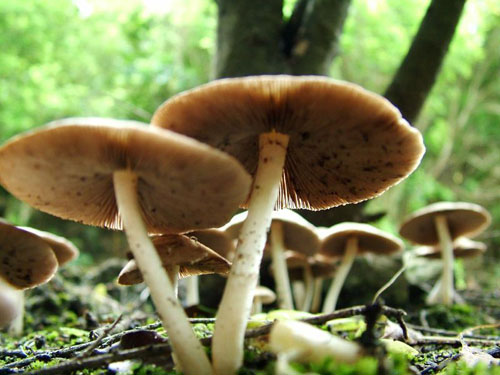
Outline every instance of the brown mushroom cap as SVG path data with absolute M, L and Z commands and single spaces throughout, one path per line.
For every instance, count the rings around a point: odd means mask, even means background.
M 77 247 L 70 241 L 65 238 L 51 233 L 28 227 L 19 227 L 19 228 L 34 234 L 38 236 L 48 243 L 52 249 L 57 259 L 59 266 L 63 265 L 72 260 L 78 257 L 79 251 Z
M 227 259 L 231 259 L 235 249 L 235 244 L 233 239 L 225 232 L 221 230 L 217 229 L 205 229 L 186 233 L 186 235 L 190 237 L 194 237 L 197 241 L 206 246 L 212 250 L 216 252 L 223 257 Z
M 53 251 L 46 241 L 36 235 L 14 226 L 0 219 L 0 278 L 12 287 L 18 289 L 28 289 L 44 283 L 50 280 L 55 273 L 58 267 L 58 263 Z
M 167 234 L 163 235 L 152 236 L 152 241 L 155 246 L 162 261 L 163 267 L 179 265 L 179 277 L 181 278 L 189 276 L 214 273 L 225 275 L 230 271 L 230 263 L 224 258 L 204 245 L 197 241 L 184 235 Z M 143 277 L 134 260 L 132 259 L 127 263 L 118 276 L 118 283 L 122 285 L 131 285 L 143 282 Z
M 285 253 L 290 280 L 303 280 L 304 276 L 303 271 L 303 267 L 307 264 L 309 264 L 313 278 L 326 278 L 331 277 L 336 270 L 339 258 L 334 258 L 326 257 L 321 254 L 317 254 L 312 257 L 306 257 L 302 254 L 291 251 Z
M 251 181 L 250 177 L 236 160 L 221 152 L 181 135 L 135 122 L 100 118 L 72 118 L 54 122 L 46 126 L 13 138 L 0 148 L 0 175 L 7 190 L 20 199 L 41 210 L 60 217 L 98 226 L 120 229 L 122 224 L 118 215 L 113 186 L 113 171 L 131 169 L 138 177 L 137 192 L 144 220 L 150 232 L 179 232 L 222 225 L 227 222 L 240 203 L 246 199 Z
M 166 101 L 158 108 L 151 121 L 153 125 L 178 132 L 220 149 L 236 157 L 251 174 L 256 172 L 258 157 L 258 134 L 276 131 L 290 136 L 277 207 L 320 209 L 363 201 L 379 195 L 405 177 L 417 167 L 424 152 L 423 142 L 420 133 L 403 119 L 399 111 L 389 101 L 354 84 L 317 76 L 256 76 L 218 80 L 180 94 Z
M 358 254 L 368 253 L 369 252 L 387 255 L 401 251 L 403 247 L 402 241 L 389 233 L 382 231 L 370 225 L 357 223 L 345 222 L 331 227 L 325 234 L 320 251 L 320 253 L 326 256 L 342 256 L 345 252 L 347 240 L 351 237 L 358 237 Z
M 295 251 L 303 254 L 307 256 L 313 256 L 319 249 L 320 241 L 314 226 L 300 215 L 290 210 L 273 211 L 272 215 L 272 222 L 277 221 L 282 224 L 283 238 L 284 244 L 286 249 Z M 247 212 L 245 211 L 234 216 L 222 229 L 232 238 L 237 238 L 241 228 L 247 216 Z M 265 251 L 269 251 L 267 243 Z
M 399 232 L 401 236 L 415 243 L 425 245 L 437 245 L 439 242 L 435 224 L 435 217 L 439 215 L 445 216 L 448 226 L 450 235 L 452 240 L 462 236 L 466 236 L 471 237 L 480 233 L 491 223 L 491 215 L 481 206 L 476 204 L 463 202 L 439 202 L 430 205 L 415 212 L 405 219 L 401 227 Z
M 465 237 L 461 237 L 454 242 L 453 246 L 453 250 L 454 258 L 470 258 L 475 257 L 481 255 L 485 253 L 487 248 L 486 244 L 477 241 L 473 241 Z M 439 246 L 421 246 L 415 250 L 415 255 L 422 257 L 433 259 L 441 259 L 441 250 Z

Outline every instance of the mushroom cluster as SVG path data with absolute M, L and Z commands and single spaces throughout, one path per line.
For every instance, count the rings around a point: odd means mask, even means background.
M 491 221 L 491 216 L 484 208 L 476 204 L 464 202 L 438 202 L 418 210 L 405 219 L 400 228 L 400 235 L 414 243 L 420 245 L 434 246 L 435 250 L 418 250 L 421 252 L 439 254 L 443 264 L 441 277 L 426 301 L 431 304 L 438 303 L 449 305 L 458 298 L 454 288 L 453 266 L 454 262 L 454 247 L 458 249 L 453 243 L 460 240 L 461 236 L 473 237 L 484 231 Z
M 418 165 L 424 153 L 423 136 L 403 119 L 399 111 L 389 101 L 354 84 L 316 76 L 296 77 L 282 75 L 237 78 L 218 80 L 170 98 L 157 109 L 150 124 L 102 118 L 72 118 L 54 122 L 11 139 L 0 148 L 0 182 L 10 193 L 34 207 L 48 213 L 84 224 L 124 230 L 134 259 L 128 266 L 135 280 L 144 278 L 168 335 L 179 367 L 186 374 L 233 375 L 241 365 L 243 357 L 243 336 L 259 276 L 259 270 L 270 227 L 269 243 L 273 254 L 273 269 L 279 285 L 278 298 L 292 307 L 283 252 L 301 244 L 301 230 L 294 219 L 273 217 L 273 210 L 285 208 L 323 209 L 363 201 L 377 196 L 409 175 Z M 191 253 L 189 239 L 183 233 L 219 227 L 227 223 L 238 207 L 248 209 L 238 231 L 236 249 L 216 321 L 212 348 L 213 368 L 196 337 L 177 298 L 173 282 L 182 266 L 203 273 L 196 254 L 185 263 L 171 261 L 175 241 L 182 242 L 180 253 Z M 302 246 L 307 258 L 312 258 L 320 245 L 314 231 L 311 241 Z M 158 238 L 169 238 L 168 251 L 162 250 Z M 355 253 L 353 243 L 350 239 L 349 254 Z M 312 279 L 308 260 L 309 285 Z M 170 254 L 167 261 L 161 252 Z
M 181 133 L 220 149 L 237 158 L 254 177 L 248 203 L 248 215 L 240 231 L 236 254 L 218 311 L 212 345 L 213 364 L 216 375 L 234 374 L 242 364 L 244 332 L 258 278 L 260 264 L 274 208 L 302 208 L 317 210 L 361 201 L 375 197 L 403 179 L 417 167 L 424 152 L 421 134 L 403 119 L 399 111 L 387 100 L 356 85 L 324 77 L 312 76 L 295 77 L 282 75 L 222 79 L 180 94 L 164 102 L 154 114 L 151 123 L 155 126 Z
M 132 253 L 150 290 L 151 296 L 168 334 L 180 367 L 188 374 L 212 374 L 211 365 L 201 345 L 195 336 L 185 313 L 177 299 L 174 288 L 162 266 L 161 259 L 149 237 L 149 233 L 176 233 L 218 226 L 227 222 L 235 210 L 247 197 L 250 184 L 250 176 L 233 157 L 181 135 L 135 122 L 100 118 L 73 118 L 54 122 L 13 138 L 0 148 L 0 173 L 2 184 L 14 196 L 47 213 L 86 224 L 125 230 Z

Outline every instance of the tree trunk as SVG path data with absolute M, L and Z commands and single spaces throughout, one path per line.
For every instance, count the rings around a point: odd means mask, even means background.
M 250 2 L 243 0 L 217 0 L 219 10 L 216 71 L 216 78 L 264 74 L 327 75 L 329 67 L 335 55 L 345 19 L 348 15 L 349 0 L 297 0 L 291 18 L 285 21 L 282 14 L 283 0 L 258 0 Z M 466 0 L 433 0 L 410 47 L 385 95 L 402 113 L 410 122 L 416 119 L 435 81 L 457 25 Z M 364 203 L 320 211 L 301 211 L 300 213 L 315 225 L 328 226 L 344 221 L 366 222 L 374 218 L 364 216 L 362 212 Z

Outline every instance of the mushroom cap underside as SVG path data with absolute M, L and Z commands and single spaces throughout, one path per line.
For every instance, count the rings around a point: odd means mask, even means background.
M 228 221 L 237 208 L 247 197 L 251 182 L 250 176 L 235 159 L 220 151 L 178 134 L 131 121 L 97 118 L 73 118 L 58 121 L 15 137 L 0 148 L 0 170 L 1 182 L 7 190 L 18 198 L 36 208 L 59 217 L 97 226 L 120 229 L 122 225 L 115 200 L 113 185 L 113 172 L 121 170 L 132 170 L 137 176 L 137 194 L 143 217 L 148 229 L 152 233 L 179 232 L 222 225 Z
M 166 101 L 158 108 L 151 121 L 153 125 L 169 129 L 181 133 L 222 150 L 237 158 L 251 174 L 255 174 L 258 160 L 259 134 L 273 131 L 284 133 L 290 136 L 278 200 L 276 208 L 292 208 L 323 209 L 335 206 L 358 202 L 378 196 L 391 186 L 403 179 L 417 167 L 424 152 L 422 135 L 402 118 L 400 112 L 389 101 L 354 84 L 316 76 L 303 76 L 297 77 L 281 75 L 221 79 L 180 94 Z

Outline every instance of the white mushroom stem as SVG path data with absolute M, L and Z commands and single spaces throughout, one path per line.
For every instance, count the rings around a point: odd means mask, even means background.
M 305 297 L 302 305 L 301 306 L 301 310 L 304 311 L 310 311 L 311 308 L 314 291 L 314 279 L 312 273 L 311 267 L 309 263 L 306 263 L 303 270 L 304 274 L 304 279 L 306 288 Z
M 295 306 L 301 306 L 303 303 L 305 299 L 305 285 L 303 280 L 294 280 L 292 283 L 292 290 L 295 303 Z
M 288 273 L 287 268 L 286 260 L 284 255 L 285 251 L 283 228 L 282 223 L 278 221 L 271 222 L 270 239 L 272 266 L 273 274 L 276 286 L 276 291 L 278 302 L 278 307 L 281 309 L 293 309 L 292 295 Z
M 357 254 L 358 250 L 358 239 L 355 237 L 351 237 L 347 240 L 345 252 L 341 262 L 338 268 L 334 279 L 329 289 L 326 297 L 324 303 L 322 313 L 328 313 L 334 311 L 336 307 L 336 305 L 341 289 L 350 270 L 353 262 Z
M 313 298 L 311 306 L 310 312 L 315 313 L 319 311 L 321 302 L 322 289 L 323 283 L 323 279 L 321 278 L 316 278 L 314 281 L 314 287 Z
M 170 342 L 179 364 L 186 375 L 212 375 L 212 370 L 208 358 L 202 346 L 193 331 L 184 311 L 176 297 L 174 287 L 162 266 L 161 260 L 157 253 L 156 249 L 148 236 L 147 230 L 141 215 L 141 211 L 137 196 L 137 177 L 133 172 L 124 170 L 114 172 L 114 186 L 117 205 L 125 230 L 130 247 L 139 268 L 148 287 L 159 316 L 168 334 Z
M 445 305 L 451 305 L 453 302 L 454 291 L 453 268 L 454 262 L 453 245 L 449 231 L 447 221 L 445 215 L 439 215 L 435 217 L 435 225 L 439 240 L 443 265 L 441 289 L 441 302 Z
M 243 342 L 246 323 L 249 316 L 253 297 L 258 278 L 260 265 L 274 206 L 277 200 L 280 182 L 283 171 L 289 137 L 283 134 L 272 132 L 261 134 L 259 142 L 259 162 L 252 189 L 247 218 L 242 226 L 232 266 L 217 315 L 212 346 L 212 354 L 214 370 L 217 375 L 234 375 L 243 362 Z
M 198 305 L 199 303 L 199 280 L 197 275 L 193 275 L 193 276 L 188 277 L 185 279 L 186 292 L 186 296 L 185 300 L 186 306 L 191 306 Z

